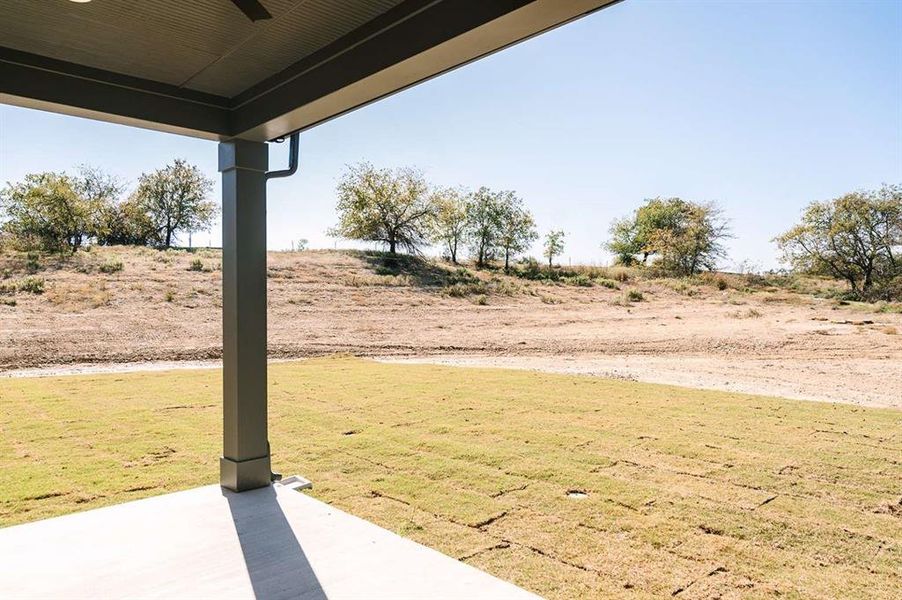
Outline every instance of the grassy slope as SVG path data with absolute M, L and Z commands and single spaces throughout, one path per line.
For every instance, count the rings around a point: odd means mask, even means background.
M 705 597 L 719 595 L 891 598 L 902 592 L 901 412 L 527 372 L 378 364 L 354 359 L 320 359 L 272 366 L 270 382 L 272 443 L 276 468 L 311 478 L 321 499 L 545 595 L 564 598 L 599 595 Z M 7 525 L 215 482 L 219 447 L 219 372 L 207 370 L 8 380 L 0 380 L 0 524 Z M 585 500 L 566 497 L 572 488 L 589 492 Z

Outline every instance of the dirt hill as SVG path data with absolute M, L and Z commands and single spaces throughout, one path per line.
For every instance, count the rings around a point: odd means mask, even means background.
M 624 270 L 587 269 L 556 282 L 536 281 L 405 257 L 393 263 L 379 254 L 337 251 L 273 252 L 269 256 L 269 333 L 271 358 L 295 358 L 337 353 L 466 364 L 483 364 L 573 372 L 794 397 L 902 407 L 902 317 L 897 306 L 845 304 L 726 274 L 689 281 L 639 278 Z M 217 359 L 221 352 L 220 252 L 98 247 L 66 259 L 8 252 L 0 256 L 0 371 L 73 364 Z

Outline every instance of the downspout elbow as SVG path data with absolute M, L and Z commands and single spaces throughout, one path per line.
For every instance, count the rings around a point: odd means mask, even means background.
M 272 171 L 267 172 L 265 176 L 267 181 L 274 178 L 288 177 L 296 173 L 298 168 L 299 156 L 299 132 L 296 132 L 290 135 L 289 154 L 289 165 L 288 169 Z

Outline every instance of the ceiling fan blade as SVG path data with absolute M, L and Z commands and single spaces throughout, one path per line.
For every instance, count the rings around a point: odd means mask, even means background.
M 272 16 L 262 4 L 257 0 L 231 0 L 251 21 L 263 20 L 272 18 Z

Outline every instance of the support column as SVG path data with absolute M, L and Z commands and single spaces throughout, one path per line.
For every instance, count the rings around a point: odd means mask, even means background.
M 220 462 L 220 484 L 235 492 L 267 486 L 272 482 L 267 427 L 266 206 L 266 171 L 268 167 L 268 150 L 265 143 L 234 140 L 219 144 L 219 170 L 222 174 L 222 221 L 223 407 L 223 455 Z

